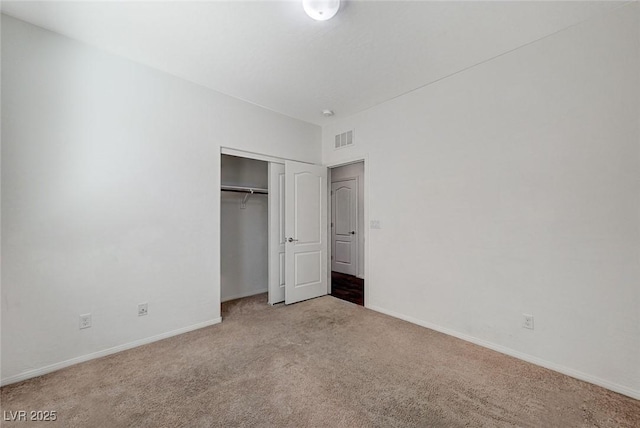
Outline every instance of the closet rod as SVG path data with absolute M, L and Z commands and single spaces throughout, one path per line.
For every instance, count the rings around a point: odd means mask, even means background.
M 268 194 L 268 189 L 260 188 L 252 188 L 233 186 L 226 186 L 224 185 L 220 187 L 222 191 L 226 191 L 242 193 L 257 194 Z

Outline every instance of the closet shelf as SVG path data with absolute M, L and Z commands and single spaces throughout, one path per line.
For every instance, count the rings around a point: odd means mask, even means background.
M 235 192 L 240 193 L 246 193 L 241 204 L 241 209 L 246 208 L 246 203 L 249 198 L 252 194 L 268 194 L 268 189 L 260 188 L 252 188 L 235 186 L 231 186 L 221 185 L 221 191 Z
M 268 189 L 262 188 L 255 188 L 235 186 L 222 185 L 221 188 L 222 191 L 226 191 L 242 193 L 255 194 L 268 194 Z

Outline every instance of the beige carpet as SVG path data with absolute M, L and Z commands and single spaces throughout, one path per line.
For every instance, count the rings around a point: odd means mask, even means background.
M 75 427 L 223 427 L 244 426 L 299 427 L 401 427 L 518 426 L 545 427 L 640 426 L 640 402 L 594 386 L 424 328 L 400 321 L 328 296 L 290 306 L 268 307 L 265 294 L 228 303 L 223 308 L 224 323 L 65 369 L 36 379 L 1 388 L 2 410 L 56 410 L 59 420 L 46 423 L 4 422 L 2 426 Z

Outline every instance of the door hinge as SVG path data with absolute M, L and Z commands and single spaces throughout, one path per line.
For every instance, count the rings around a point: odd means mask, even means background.
M 331 223 L 331 227 L 334 227 L 334 225 L 332 221 Z

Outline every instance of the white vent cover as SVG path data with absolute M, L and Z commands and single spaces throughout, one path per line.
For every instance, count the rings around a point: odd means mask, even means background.
M 354 131 L 350 130 L 340 134 L 335 135 L 335 149 L 343 148 L 345 147 L 352 146 L 354 143 L 353 135 Z

